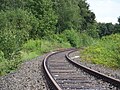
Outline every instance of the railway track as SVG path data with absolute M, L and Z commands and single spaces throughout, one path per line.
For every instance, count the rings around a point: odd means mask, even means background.
M 75 51 L 75 49 L 68 49 L 70 50 L 65 50 L 54 52 L 53 52 L 46 57 L 45 58 L 43 62 L 43 67 L 45 76 L 49 86 L 50 90 L 120 90 L 120 80 L 115 79 L 107 76 L 103 74 L 90 69 L 71 60 L 71 57 L 70 59 L 69 54 Z

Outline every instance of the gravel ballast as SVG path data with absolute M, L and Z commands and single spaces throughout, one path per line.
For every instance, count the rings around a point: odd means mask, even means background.
M 44 76 L 42 70 L 42 62 L 44 58 L 47 55 L 42 55 L 44 56 L 41 56 L 26 62 L 21 65 L 20 70 L 19 68 L 16 72 L 8 74 L 8 75 L 0 77 L 0 90 L 49 90 L 46 85 L 46 80 L 45 82 Z M 75 60 L 80 63 L 90 68 L 106 74 L 107 75 L 114 77 L 118 79 L 120 79 L 120 70 L 113 70 L 109 68 L 103 67 L 105 66 L 97 65 L 85 62 L 81 62 L 80 58 L 76 58 L 73 60 Z M 77 52 L 71 53 L 70 56 L 72 58 L 76 56 L 80 56 L 80 54 L 78 50 Z M 93 77 L 94 82 L 96 83 L 94 79 Z M 110 90 L 114 90 L 116 89 L 112 89 Z M 101 80 L 100 83 L 102 83 Z M 107 83 L 106 86 L 108 86 Z M 102 85 L 101 87 L 103 88 Z M 103 86 L 105 86 L 104 84 Z M 90 77 L 91 79 L 91 76 Z
M 46 55 L 44 55 L 39 57 L 38 57 L 30 61 L 28 61 L 22 64 L 20 68 L 20 69 L 13 73 L 11 73 L 5 76 L 0 77 L 0 90 L 48 90 L 46 85 L 45 83 L 44 76 L 42 70 L 42 61 Z
M 109 83 L 102 81 L 104 80 L 98 79 L 95 77 L 87 73 L 79 68 L 75 67 L 75 66 L 68 62 L 65 56 L 66 53 L 67 55 L 68 51 L 65 52 L 61 52 L 56 54 L 51 55 L 48 59 L 48 62 L 47 62 L 49 70 L 53 76 L 57 83 L 58 83 L 62 90 L 116 90 L 118 89 Z M 51 90 L 53 90 L 52 88 Z M 55 90 L 57 90 L 56 88 Z
M 72 59 L 79 63 L 88 67 L 97 71 L 105 74 L 106 75 L 113 77 L 117 79 L 120 79 L 120 69 L 114 69 L 110 68 L 100 65 L 93 64 L 88 62 L 84 60 L 83 62 L 80 57 Z M 68 56 L 70 56 L 72 58 L 76 56 L 80 56 L 80 51 L 77 51 L 72 53 Z

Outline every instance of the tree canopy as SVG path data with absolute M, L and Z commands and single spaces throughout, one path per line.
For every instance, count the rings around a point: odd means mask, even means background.
M 57 34 L 57 35 L 61 34 L 66 33 L 66 29 L 68 33 L 72 32 L 81 34 L 83 33 L 88 35 L 91 37 L 96 38 L 100 37 L 114 33 L 119 33 L 120 31 L 120 16 L 118 19 L 119 24 L 112 25 L 114 24 L 110 23 L 97 23 L 95 19 L 96 17 L 94 13 L 89 8 L 89 4 L 85 1 L 87 0 L 1 0 L 0 3 L 0 42 L 1 46 L 0 47 L 0 51 L 2 51 L 6 57 L 10 58 L 11 57 L 17 52 L 21 49 L 21 45 L 25 43 L 27 40 L 32 39 L 38 39 L 49 38 L 53 36 L 51 35 Z M 71 41 L 73 41 L 72 38 Z

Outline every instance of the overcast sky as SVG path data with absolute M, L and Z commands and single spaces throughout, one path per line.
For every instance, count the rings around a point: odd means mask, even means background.
M 91 10 L 95 13 L 96 17 L 96 20 L 99 22 L 110 22 L 114 23 L 112 24 L 117 23 L 117 19 L 120 15 L 120 0 L 87 0 L 87 2 L 88 2 L 90 6 L 90 10 Z

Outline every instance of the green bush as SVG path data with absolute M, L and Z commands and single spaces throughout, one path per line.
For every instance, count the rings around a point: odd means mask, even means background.
M 63 33 L 65 37 L 66 37 L 68 42 L 70 43 L 72 47 L 79 47 L 79 34 L 74 30 L 65 30 Z
M 54 41 L 42 40 L 41 43 L 41 52 L 43 53 L 44 52 L 48 52 L 52 50 L 55 50 L 61 48 L 70 48 L 71 46 L 68 42 L 64 42 L 60 43 L 56 41 Z
M 0 62 L 5 60 L 4 55 L 4 54 L 1 50 L 0 52 Z
M 61 43 L 54 40 L 53 41 L 49 40 L 45 39 L 47 40 L 43 39 L 40 39 L 42 40 L 36 39 L 38 40 L 28 40 L 24 45 L 23 43 L 23 47 L 21 53 L 21 58 L 24 59 L 28 59 L 33 58 L 47 52 L 51 52 L 49 51 L 57 49 L 62 48 L 69 48 L 72 46 L 67 42 L 63 42 Z
M 96 41 L 96 43 L 89 46 L 84 50 L 83 51 L 83 58 L 96 64 L 100 64 L 110 67 L 118 67 L 116 68 L 120 67 L 120 35 L 118 34 L 114 34 L 112 35 L 103 37 L 102 39 Z
M 35 51 L 40 50 L 41 46 L 41 40 L 37 39 L 39 40 L 35 39 L 37 40 L 31 40 L 33 39 L 29 40 L 23 45 L 23 49 L 26 51 L 30 52 L 31 51 Z
M 37 25 L 37 21 L 35 17 L 30 13 L 29 13 L 26 11 L 19 9 L 15 10 L 11 10 L 1 11 L 0 14 L 0 50 L 2 50 L 4 54 L 5 58 L 10 59 L 14 59 L 18 54 L 20 50 L 23 43 L 28 39 L 29 39 L 30 35 L 30 33 L 31 31 L 36 29 Z
M 36 40 L 30 39 L 32 40 L 28 40 L 25 44 L 23 44 L 21 52 L 21 58 L 24 59 L 24 60 L 33 58 L 39 55 L 40 55 L 41 51 L 41 40 L 37 39 Z
M 18 65 L 23 61 L 21 59 L 11 60 L 5 60 L 4 58 L 4 60 L 0 62 L 0 76 L 5 75 L 16 70 L 18 67 Z
M 63 36 L 68 40 L 66 41 L 70 43 L 72 47 L 84 47 L 90 45 L 94 42 L 93 38 L 88 35 L 85 33 L 79 33 L 75 30 L 66 30 L 63 32 Z
M 39 26 L 37 30 L 33 30 L 31 34 L 31 35 L 33 39 L 35 34 L 37 36 L 35 37 L 42 38 L 46 36 L 54 33 L 56 28 L 55 25 L 56 27 L 57 21 L 57 16 L 53 9 L 53 2 L 50 0 L 24 0 L 26 4 L 25 7 L 28 11 L 32 12 L 38 20 L 39 24 Z
M 88 35 L 84 33 L 81 33 L 79 37 L 79 46 L 81 47 L 85 47 L 90 45 L 94 43 L 95 40 L 91 37 Z

